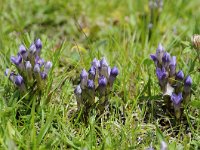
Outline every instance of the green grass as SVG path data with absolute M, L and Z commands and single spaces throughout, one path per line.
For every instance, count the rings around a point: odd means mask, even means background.
M 149 9 L 147 0 L 134 1 L 128 0 L 95 1 L 91 0 L 80 1 L 76 0 L 43 0 L 45 1 L 33 0 L 20 1 L 14 0 L 0 0 L 0 96 L 0 149 L 116 149 L 144 149 L 152 146 L 156 149 L 160 149 L 160 141 L 164 140 L 168 143 L 169 149 L 200 149 L 200 85 L 200 73 L 198 70 L 200 66 L 200 62 L 194 59 L 198 53 L 190 46 L 190 38 L 194 33 L 200 34 L 199 22 L 200 18 L 199 0 L 180 0 L 174 1 L 168 0 L 164 1 L 164 5 L 158 21 L 154 20 L 154 24 L 151 34 L 151 39 L 149 35 L 148 25 L 151 19 L 151 14 Z M 110 102 L 120 110 L 124 109 L 126 120 L 125 125 L 117 116 L 118 112 L 112 114 L 109 120 L 99 123 L 95 118 L 95 114 L 90 116 L 88 126 L 78 120 L 73 121 L 70 116 L 76 109 L 76 101 L 73 92 L 75 87 L 79 82 L 79 75 L 82 68 L 89 69 L 90 64 L 94 57 L 99 59 L 105 55 L 111 66 L 116 65 L 119 69 L 120 73 L 115 83 L 113 92 L 110 97 Z M 10 61 L 10 56 L 17 53 L 19 44 L 23 43 L 28 46 L 37 37 L 41 38 L 43 43 L 42 56 L 47 60 L 52 60 L 54 65 L 50 75 L 46 89 L 40 100 L 41 102 L 37 108 L 34 104 L 37 100 L 37 95 L 33 95 L 29 100 L 33 105 L 25 106 L 22 98 L 18 100 L 16 90 L 4 75 L 4 70 L 8 67 L 13 67 Z M 173 116 L 165 116 L 160 109 L 158 104 L 161 98 L 161 92 L 158 85 L 153 62 L 149 59 L 149 55 L 155 52 L 157 45 L 161 42 L 169 53 L 177 56 L 178 68 L 191 75 L 193 82 L 191 102 L 188 107 L 184 112 L 185 120 L 178 125 L 174 123 Z M 25 114 L 17 115 L 18 112 L 29 108 L 30 112 Z M 160 124 L 164 120 L 166 125 Z M 49 100 L 48 104 L 44 103 Z

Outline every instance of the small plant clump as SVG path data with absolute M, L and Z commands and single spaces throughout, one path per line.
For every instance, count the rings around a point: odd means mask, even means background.
M 156 69 L 156 73 L 159 83 L 161 89 L 164 97 L 165 102 L 167 106 L 167 107 L 169 111 L 173 103 L 173 106 L 176 119 L 180 119 L 182 111 L 182 104 L 188 104 L 188 103 L 190 99 L 192 83 L 192 79 L 189 75 L 185 77 L 183 72 L 184 71 L 180 70 L 176 73 L 176 64 L 177 66 L 176 60 L 176 56 L 170 56 L 170 54 L 164 50 L 164 47 L 160 44 L 159 44 L 155 54 L 151 54 L 150 56 L 153 61 L 154 61 Z
M 12 65 L 13 63 L 16 68 L 17 69 L 13 70 L 7 68 L 5 72 L 5 74 L 14 85 L 19 89 L 21 96 L 23 96 L 28 90 L 32 90 L 33 89 L 40 92 L 44 89 L 48 75 L 49 72 L 52 66 L 52 62 L 50 61 L 45 62 L 43 58 L 40 57 L 42 47 L 42 43 L 40 39 L 36 39 L 27 50 L 24 45 L 19 45 L 19 50 L 17 56 L 11 56 L 10 61 L 11 59 Z
M 92 62 L 92 65 L 88 72 L 84 69 L 82 71 L 80 75 L 80 84 L 75 88 L 74 92 L 76 96 L 78 111 L 82 110 L 82 111 L 84 115 L 84 119 L 87 119 L 88 115 L 88 113 L 93 109 L 91 108 L 96 108 L 96 109 L 100 115 L 104 112 L 104 110 L 108 109 L 109 105 L 109 95 L 112 89 L 114 81 L 119 73 L 118 68 L 116 67 L 110 68 L 105 58 L 102 58 L 100 61 L 95 58 Z

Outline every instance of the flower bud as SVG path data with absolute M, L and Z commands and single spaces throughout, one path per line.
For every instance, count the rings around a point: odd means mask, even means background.
M 19 64 L 22 63 L 22 58 L 19 54 L 17 57 L 11 56 L 10 61 L 11 59 L 11 62 L 17 66 L 21 65 Z
M 164 50 L 165 52 L 163 45 L 162 47 L 161 42 L 158 46 L 157 50 L 156 51 L 156 56 L 160 64 L 162 64 L 162 58 L 164 54 Z
M 35 73 L 39 73 L 40 72 L 40 68 L 39 64 L 35 64 L 33 72 L 34 70 Z
M 92 62 L 92 66 L 96 68 L 97 70 L 100 66 L 100 64 L 99 59 L 98 61 L 95 57 Z
M 166 70 L 167 69 L 168 69 L 170 62 L 171 58 L 169 53 L 165 52 L 162 58 L 162 63 Z
M 82 90 L 80 85 L 79 85 L 75 88 L 74 92 L 76 97 L 77 102 L 77 106 L 79 110 L 80 108 L 81 103 L 82 105 L 82 95 L 81 97 L 82 93 Z
M 42 79 L 45 80 L 47 77 L 47 73 L 45 72 L 41 72 L 40 74 Z
M 42 49 L 42 43 L 40 39 L 36 39 L 35 41 L 35 45 L 37 50 L 40 49 L 38 50 Z
M 178 71 L 178 73 L 176 75 L 176 79 L 181 80 L 185 79 L 184 78 L 184 72 L 183 74 L 182 70 Z
M 52 66 L 52 62 L 48 61 L 47 61 L 44 66 L 44 72 L 48 74 L 48 73 Z
M 109 67 L 107 62 L 105 58 L 104 56 L 100 62 L 100 76 L 104 75 L 102 76 L 106 77 L 107 80 L 109 77 L 110 72 L 109 71 Z
M 35 64 L 39 64 L 41 68 L 45 63 L 44 59 L 43 59 L 38 56 L 36 56 L 35 59 Z
M 190 76 L 187 76 L 184 83 L 184 86 L 191 86 L 192 84 L 192 80 Z
M 87 82 L 88 89 L 95 89 L 95 86 L 94 81 L 89 79 Z
M 32 82 L 33 77 L 32 76 L 32 66 L 30 62 L 31 61 L 26 61 L 25 67 L 26 69 L 28 80 L 28 81 Z
M 40 71 L 40 67 L 39 64 L 35 64 L 33 71 L 34 71 L 34 75 L 36 79 L 38 88 L 40 90 L 42 90 L 42 83 Z
M 24 65 L 22 61 L 22 58 L 20 54 L 18 54 L 17 57 L 11 56 L 11 58 L 10 58 L 12 63 L 16 65 L 16 66 L 19 70 L 20 71 L 22 72 L 24 69 Z
M 85 89 L 87 86 L 88 74 L 86 70 L 84 69 L 83 69 L 80 75 L 81 80 L 81 84 L 80 85 L 82 89 Z
M 9 69 L 7 68 L 4 74 L 6 75 L 4 76 L 8 76 L 10 80 L 14 83 L 15 81 L 14 82 L 15 78 L 15 73 Z
M 173 93 L 172 92 L 171 99 L 172 103 L 173 102 L 175 114 L 177 119 L 179 119 L 181 115 L 181 109 L 180 111 L 181 103 L 182 99 L 183 101 L 182 93 L 177 93 L 179 94 Z
M 170 77 L 174 76 L 176 72 L 176 57 L 175 56 L 171 56 L 173 57 L 171 58 L 169 66 L 170 70 Z
M 110 86 L 112 87 L 113 84 L 115 79 L 116 79 L 116 77 L 119 73 L 118 68 L 116 66 L 112 68 L 110 72 L 109 81 Z
M 157 77 L 159 80 L 160 81 L 164 80 L 167 76 L 167 74 L 165 68 L 163 67 L 162 69 L 158 68 L 156 68 L 156 73 Z
M 19 52 L 18 53 L 22 56 L 24 60 L 27 60 L 28 54 L 24 45 L 20 45 L 19 50 Z
M 88 72 L 89 74 L 89 79 L 94 80 L 95 78 L 96 73 L 96 69 L 93 65 L 89 70 Z
M 17 86 L 21 86 L 24 82 L 23 77 L 19 75 L 18 74 L 15 78 L 15 83 Z
M 107 79 L 102 75 L 103 76 L 99 77 L 98 83 L 100 87 L 105 87 L 107 84 Z
M 189 94 L 191 90 L 192 82 L 192 80 L 190 76 L 187 76 L 184 82 L 184 90 L 183 88 L 184 93 L 185 93 Z
M 20 90 L 22 92 L 24 92 L 26 90 L 25 87 L 23 77 L 20 75 L 16 75 L 15 78 L 14 82 Z
M 31 45 L 29 49 L 30 54 L 33 55 L 36 53 L 36 45 L 35 44 L 31 44 Z

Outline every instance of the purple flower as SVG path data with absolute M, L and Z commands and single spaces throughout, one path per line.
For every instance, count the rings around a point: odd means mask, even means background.
M 37 86 L 39 90 L 42 90 L 42 79 L 41 81 L 42 77 L 41 79 L 40 67 L 39 64 L 35 64 L 33 71 L 34 71 L 34 75 L 36 79 L 37 83 Z
M 14 82 L 20 90 L 22 92 L 24 92 L 26 89 L 24 84 L 24 80 L 22 76 L 20 75 L 16 75 L 14 79 Z
M 100 62 L 100 67 L 108 67 L 108 64 L 105 58 L 106 57 L 103 57 Z
M 80 78 L 83 79 L 87 79 L 88 78 L 88 74 L 86 70 L 84 69 L 83 69 L 80 75 Z
M 183 101 L 182 93 L 175 94 L 177 93 L 172 93 L 171 97 L 171 101 L 173 102 L 175 114 L 176 118 L 179 119 L 181 115 L 181 109 L 180 111 L 181 103 L 182 99 Z
M 116 78 L 116 77 L 119 73 L 118 68 L 116 66 L 112 68 L 110 72 L 109 81 L 110 86 L 112 86 L 114 82 L 114 81 Z
M 89 78 L 93 80 L 95 79 L 96 72 L 96 68 L 93 66 L 92 65 L 88 72 L 89 74 Z
M 37 49 L 42 49 L 42 43 L 40 39 L 36 39 L 35 42 L 36 49 L 39 50 Z
M 26 69 L 28 80 L 31 81 L 33 77 L 32 76 L 32 66 L 30 62 L 31 61 L 26 61 L 25 67 Z
M 34 71 L 36 73 L 40 73 L 40 68 L 39 64 L 35 64 L 33 72 Z
M 102 75 L 103 76 L 99 77 L 98 83 L 100 87 L 105 87 L 107 84 L 107 79 Z
M 31 61 L 26 61 L 26 66 L 25 64 L 26 70 L 32 70 L 32 66 L 30 62 Z
M 77 104 L 78 109 L 80 109 L 80 106 L 82 102 L 82 90 L 80 85 L 79 85 L 75 88 L 74 92 L 76 96 Z
M 162 69 L 158 68 L 156 68 L 156 74 L 159 80 L 159 81 L 164 80 L 167 76 L 167 74 L 165 68 L 163 67 Z
M 52 62 L 48 61 L 47 61 L 44 66 L 44 72 L 47 73 L 48 73 L 52 66 L 53 65 Z
M 163 55 L 165 50 L 164 49 L 164 48 L 161 44 L 160 42 L 156 51 L 156 56 L 160 64 L 161 64 Z
M 88 89 L 95 89 L 95 86 L 94 81 L 89 79 L 87 82 Z
M 179 94 L 173 93 L 172 92 L 171 99 L 171 100 L 175 106 L 179 106 L 180 105 L 183 98 L 182 95 L 182 93 L 177 93 Z
M 187 76 L 184 82 L 184 89 L 183 89 L 185 94 L 184 97 L 189 95 L 191 90 L 192 82 L 192 80 L 190 76 Z
M 4 74 L 6 75 L 4 76 L 8 76 L 11 81 L 14 82 L 15 77 L 15 73 L 9 69 L 7 68 Z
M 110 70 L 110 69 L 106 60 L 104 56 L 100 62 L 100 76 L 102 76 L 102 75 L 106 77 L 107 80 L 109 78 Z
M 17 66 L 18 66 L 22 63 L 22 59 L 21 55 L 17 55 L 17 57 L 11 56 L 10 61 L 11 59 L 11 62 Z
M 162 64 L 162 60 L 164 53 L 164 49 L 162 45 L 160 44 L 159 43 L 157 50 L 156 49 L 156 54 L 151 54 L 150 56 L 151 58 L 154 62 L 157 67 L 157 65 L 159 64 L 157 63 Z
M 15 78 L 15 83 L 17 86 L 21 86 L 24 82 L 23 77 L 21 75 L 17 75 Z
M 100 66 L 100 64 L 99 59 L 98 61 L 95 57 L 92 62 L 92 66 L 96 68 L 97 70 Z
M 158 60 L 156 55 L 154 54 L 150 54 L 150 57 L 156 64 Z
M 87 87 L 88 74 L 86 70 L 84 69 L 83 69 L 80 75 L 81 81 L 81 88 L 84 89 Z
M 35 44 L 31 44 L 30 48 L 29 49 L 30 54 L 32 55 L 36 53 L 36 45 Z
M 28 54 L 24 45 L 20 45 L 19 50 L 19 52 L 18 53 L 22 56 L 24 60 L 27 60 Z
M 40 74 L 42 79 L 45 80 L 47 77 L 47 73 L 45 72 L 41 72 Z
M 162 58 L 162 62 L 163 66 L 167 69 L 170 63 L 171 58 L 169 53 L 165 52 Z
M 185 86 L 191 86 L 192 84 L 192 80 L 190 76 L 187 76 L 184 83 Z
M 9 70 L 11 69 L 6 68 L 5 73 L 4 71 L 5 76 L 9 76 L 11 71 Z
M 169 66 L 170 70 L 170 77 L 174 76 L 176 71 L 176 57 L 175 56 L 171 56 L 173 57 L 171 58 Z
M 35 64 L 39 64 L 41 68 L 43 66 L 45 62 L 44 59 L 43 59 L 38 56 L 36 56 L 35 60 Z
M 110 76 L 116 77 L 119 73 L 118 68 L 115 66 L 111 69 Z
M 181 80 L 183 80 L 184 76 L 184 72 L 183 74 L 182 70 L 178 71 L 178 73 L 176 75 L 176 79 Z

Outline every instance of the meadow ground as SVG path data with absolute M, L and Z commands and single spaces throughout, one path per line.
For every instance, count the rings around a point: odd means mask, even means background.
M 112 0 L 108 1 L 102 0 L 99 1 L 89 0 L 80 1 L 76 0 L 46 0 L 42 1 L 36 0 L 28 0 L 24 1 L 16 0 L 0 0 L 0 97 L 0 149 L 16 149 L 145 149 L 151 147 L 155 149 L 160 149 L 160 142 L 165 141 L 168 145 L 169 149 L 200 149 L 200 72 L 200 60 L 196 59 L 197 53 L 191 45 L 191 38 L 193 34 L 200 34 L 200 0 L 164 0 L 163 6 L 150 9 L 148 0 Z M 110 96 L 110 102 L 117 110 L 112 114 L 108 120 L 100 122 L 95 118 L 95 114 L 90 116 L 87 125 L 76 118 L 70 117 L 76 109 L 76 100 L 73 92 L 76 85 L 80 82 L 79 78 L 82 68 L 89 69 L 91 62 L 95 57 L 101 59 L 104 55 L 111 66 L 117 65 L 119 73 Z M 43 94 L 40 98 L 41 102 L 36 110 L 34 103 L 37 95 L 33 95 L 29 99 L 31 105 L 24 105 L 23 101 L 24 97 L 19 99 L 15 88 L 4 74 L 5 68 L 13 66 L 10 61 L 10 56 L 16 54 L 21 43 L 29 46 L 35 38 L 41 38 L 43 44 L 42 57 L 53 62 L 53 67 Z M 166 50 L 177 57 L 177 70 L 182 69 L 186 74 L 190 74 L 193 80 L 191 101 L 183 112 L 183 118 L 178 124 L 171 113 L 170 115 L 164 112 L 161 107 L 162 95 L 155 73 L 155 66 L 149 55 L 155 52 L 159 43 L 162 43 Z M 118 115 L 122 110 L 126 119 L 124 123 Z M 30 111 L 19 114 L 27 107 Z M 50 102 L 46 104 L 42 103 L 48 100 Z

